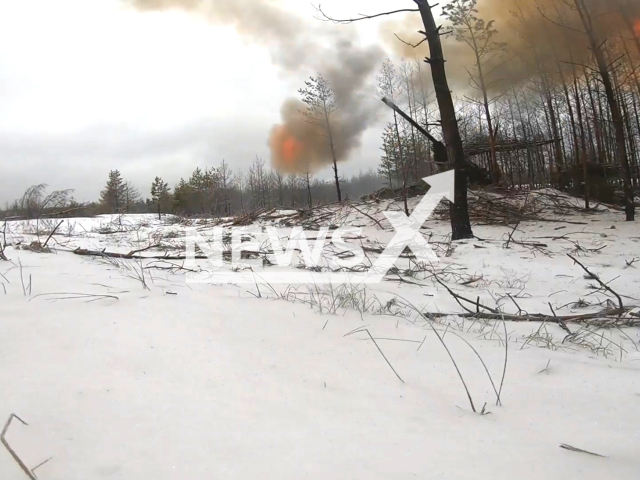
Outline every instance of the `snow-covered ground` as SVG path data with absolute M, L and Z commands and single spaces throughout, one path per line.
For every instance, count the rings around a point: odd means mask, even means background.
M 50 254 L 22 248 L 39 238 L 43 244 L 56 221 L 7 222 L 7 261 L 0 261 L 0 424 L 16 413 L 28 426 L 13 418 L 5 439 L 29 469 L 52 458 L 34 471 L 40 480 L 113 479 L 408 479 L 412 478 L 483 479 L 638 479 L 640 474 L 640 329 L 622 325 L 639 321 L 636 308 L 626 313 L 615 328 L 599 328 L 596 318 L 580 324 L 567 322 L 570 335 L 550 317 L 597 312 L 618 306 L 618 300 L 565 254 L 570 253 L 618 294 L 626 307 L 640 304 L 640 230 L 616 211 L 590 214 L 546 212 L 547 221 L 521 222 L 507 245 L 512 226 L 473 226 L 477 239 L 448 244 L 448 223 L 429 219 L 424 228 L 441 260 L 426 268 L 403 258 L 396 272 L 377 285 L 316 285 L 306 286 L 187 283 L 181 261 L 111 259 L 73 254 L 75 248 L 125 253 L 144 249 L 142 256 L 178 255 L 184 247 L 183 226 L 173 219 L 150 216 L 104 216 L 88 219 L 66 219 L 49 242 Z M 399 207 L 385 200 L 350 207 L 318 209 L 312 216 L 318 223 L 363 227 L 354 241 L 372 254 L 394 234 L 381 212 Z M 548 321 L 501 321 L 435 314 L 465 312 L 446 289 L 508 315 L 549 314 Z M 0 480 L 29 478 L 0 444 Z M 297 212 L 268 212 L 253 224 L 277 226 L 284 237 Z M 476 409 L 474 413 L 451 356 L 460 371 Z M 191 224 L 206 233 L 216 221 Z M 265 262 L 255 273 L 279 269 Z M 603 456 L 559 448 L 564 444 Z M 501 406 L 496 406 L 496 390 L 501 391 Z

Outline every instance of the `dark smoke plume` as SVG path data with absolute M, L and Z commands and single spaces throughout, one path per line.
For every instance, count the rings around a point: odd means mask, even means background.
M 497 58 L 485 68 L 491 71 L 492 94 L 500 93 L 539 75 L 540 70 L 547 72 L 549 81 L 561 82 L 559 69 L 567 76 L 572 68 L 571 63 L 590 63 L 592 56 L 586 36 L 581 31 L 583 27 L 575 11 L 571 6 L 572 0 L 479 0 L 477 15 L 486 21 L 494 20 L 499 33 L 494 40 L 508 44 L 508 53 Z M 586 2 L 592 12 L 595 26 L 600 38 L 617 38 L 624 29 L 625 17 L 637 28 L 640 36 L 640 0 L 590 0 Z M 416 32 L 424 28 L 419 17 L 413 13 L 382 22 L 380 29 L 381 38 L 395 53 L 407 59 L 423 59 L 430 54 L 425 42 L 416 49 L 398 40 L 397 35 L 408 43 L 415 44 L 423 38 Z M 478 97 L 478 91 L 469 87 L 469 71 L 474 71 L 475 59 L 472 50 L 465 44 L 457 41 L 451 35 L 442 38 L 449 82 L 454 94 Z M 444 32 L 450 29 L 445 20 L 441 18 Z
M 336 94 L 338 109 L 335 113 L 332 127 L 339 161 L 346 160 L 352 150 L 360 145 L 361 135 L 375 120 L 380 107 L 366 92 L 375 92 L 374 87 L 369 88 L 368 82 L 374 77 L 373 72 L 382 61 L 383 53 L 381 48 L 374 46 L 364 47 L 357 45 L 354 29 L 328 26 L 313 19 L 302 18 L 279 7 L 277 1 L 261 0 L 124 0 L 141 11 L 155 11 L 177 9 L 204 15 L 214 24 L 231 26 L 246 39 L 254 43 L 267 46 L 274 61 L 284 73 L 316 76 L 319 72 L 329 81 Z M 282 124 L 273 126 L 269 140 L 273 165 L 289 172 L 303 172 L 315 170 L 332 162 L 329 148 L 323 131 L 316 126 L 306 123 L 298 112 L 305 107 L 298 99 L 290 98 L 281 107 Z

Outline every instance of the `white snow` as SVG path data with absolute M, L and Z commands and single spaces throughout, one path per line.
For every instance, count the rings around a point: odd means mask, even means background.
M 604 329 L 567 324 L 573 332 L 583 331 L 583 343 L 563 341 L 567 333 L 552 323 L 475 321 L 452 316 L 434 323 L 460 369 L 479 413 L 486 402 L 487 416 L 472 412 L 465 390 L 447 353 L 426 320 L 405 307 L 380 308 L 397 295 L 428 312 L 462 312 L 446 289 L 421 272 L 404 278 L 420 285 L 390 280 L 366 287 L 368 311 L 340 307 L 331 315 L 331 302 L 349 297 L 339 286 L 290 289 L 285 285 L 224 285 L 186 284 L 183 271 L 145 269 L 145 288 L 136 273 L 151 260 L 114 262 L 71 254 L 75 247 L 124 252 L 162 243 L 143 254 L 176 253 L 184 243 L 180 226 L 152 216 L 103 217 L 65 220 L 51 244 L 54 253 L 37 253 L 17 247 L 32 241 L 43 222 L 7 222 L 8 262 L 0 262 L 0 425 L 14 413 L 30 425 L 14 420 L 5 438 L 29 468 L 52 458 L 34 472 L 40 480 L 119 479 L 375 479 L 636 479 L 640 477 L 640 328 Z M 614 296 L 588 287 L 594 282 L 564 254 L 571 253 L 622 295 L 626 306 L 640 304 L 640 263 L 626 265 L 640 254 L 640 230 L 614 211 L 570 217 L 583 225 L 549 222 L 524 222 L 517 228 L 516 240 L 547 243 L 545 251 L 515 243 L 504 249 L 508 226 L 474 226 L 474 233 L 483 240 L 459 241 L 447 255 L 447 223 L 430 219 L 424 230 L 438 245 L 443 280 L 458 294 L 510 312 L 550 313 L 549 301 L 558 315 L 601 311 Z M 363 226 L 363 246 L 386 241 L 394 232 L 382 230 L 365 216 L 344 209 L 333 220 Z M 0 480 L 29 478 L 0 444 Z M 456 335 L 463 337 L 478 351 L 499 389 L 505 360 L 505 327 L 507 331 L 508 359 L 500 406 L 479 357 Z M 347 334 L 365 326 L 404 383 L 398 379 L 365 331 Z M 562 443 L 606 457 L 558 448 Z M 362 287 L 350 286 L 348 291 L 364 295 Z M 569 234 L 563 239 L 534 238 Z M 275 297 L 287 291 L 289 302 Z M 479 278 L 466 286 L 461 280 Z M 590 305 L 575 306 L 579 298 Z

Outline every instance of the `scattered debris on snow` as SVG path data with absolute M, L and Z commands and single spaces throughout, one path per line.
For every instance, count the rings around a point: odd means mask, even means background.
M 0 261 L 0 411 L 10 421 L 15 411 L 31 425 L 4 426 L 0 456 L 0 479 L 36 478 L 49 479 L 125 478 L 190 479 L 265 477 L 274 478 L 434 478 L 638 478 L 640 433 L 637 415 L 640 390 L 640 237 L 634 224 L 624 222 L 620 213 L 602 204 L 585 213 L 575 199 L 550 189 L 519 194 L 474 193 L 470 203 L 476 239 L 450 243 L 445 207 L 421 229 L 438 255 L 438 264 L 421 265 L 407 249 L 381 284 L 276 285 L 261 280 L 260 272 L 277 269 L 269 243 L 244 255 L 259 262 L 254 285 L 186 284 L 184 227 L 189 226 L 204 234 L 216 227 L 275 227 L 285 244 L 292 226 L 303 226 L 309 239 L 322 227 L 350 226 L 361 230 L 347 239 L 363 249 L 366 260 L 351 271 L 365 271 L 395 233 L 383 212 L 403 209 L 392 199 L 371 199 L 298 211 L 267 209 L 236 218 L 192 220 L 148 215 L 112 215 L 73 219 L 6 222 L 6 260 Z M 323 252 L 330 270 L 329 257 L 344 254 L 328 241 Z M 300 255 L 291 270 L 308 268 Z M 197 268 L 210 268 L 203 257 Z

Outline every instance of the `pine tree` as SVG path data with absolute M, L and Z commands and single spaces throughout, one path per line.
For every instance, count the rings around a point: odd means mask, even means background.
M 110 213 L 120 213 L 126 206 L 125 202 L 126 192 L 126 186 L 119 171 L 120 170 L 113 170 L 109 172 L 108 180 L 105 188 L 100 195 L 100 202 L 105 209 Z
M 170 193 L 170 189 L 167 183 L 163 181 L 160 177 L 156 176 L 150 190 L 152 199 L 156 206 L 157 207 L 158 219 L 161 219 L 161 212 L 163 208 L 167 205 Z
M 181 178 L 181 179 L 174 189 L 173 202 L 173 210 L 190 216 L 193 212 L 193 206 L 192 202 L 193 190 L 191 186 L 188 182 Z
M 394 180 L 399 180 L 400 172 L 398 161 L 399 158 L 397 144 L 395 137 L 394 123 L 389 123 L 383 132 L 382 137 L 382 144 L 381 149 L 383 153 L 380 164 L 378 168 L 378 173 L 386 177 L 389 183 L 389 188 L 393 188 L 394 184 Z

